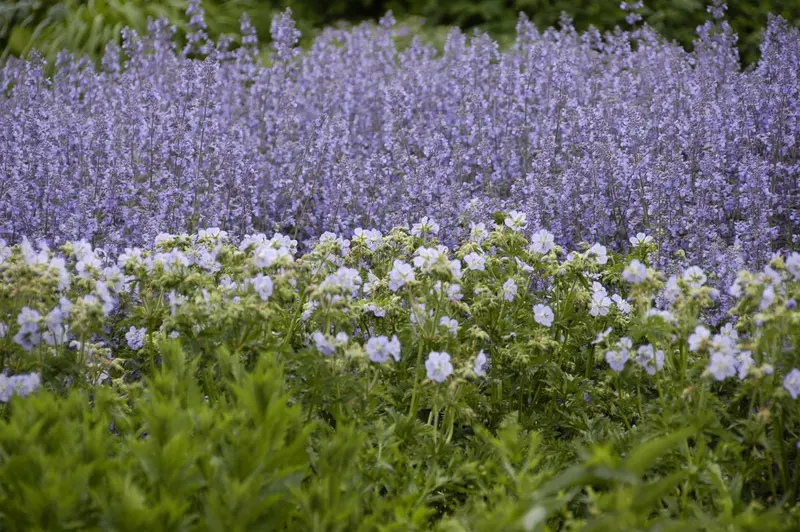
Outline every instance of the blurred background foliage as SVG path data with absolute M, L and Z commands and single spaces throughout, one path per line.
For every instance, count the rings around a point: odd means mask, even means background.
M 626 27 L 619 0 L 256 0 L 204 0 L 210 36 L 238 34 L 240 17 L 243 12 L 250 14 L 262 43 L 268 42 L 271 17 L 290 6 L 307 43 L 322 26 L 380 18 L 389 9 L 399 20 L 410 22 L 414 29 L 435 40 L 448 26 L 457 25 L 464 29 L 481 28 L 503 43 L 513 41 L 518 12 L 524 12 L 540 29 L 556 25 L 562 12 L 571 17 L 578 31 L 593 25 L 603 30 L 610 30 L 617 26 Z M 0 8 L 0 57 L 27 55 L 33 49 L 38 49 L 52 62 L 59 50 L 65 49 L 99 58 L 107 41 L 119 40 L 121 29 L 126 25 L 144 32 L 148 17 L 166 16 L 183 34 L 188 21 L 184 15 L 188 0 L 163 0 L 155 2 L 137 0 L 1 0 Z M 795 25 L 800 24 L 800 0 L 729 0 L 727 18 L 738 34 L 742 59 L 745 64 L 758 60 L 760 32 L 765 25 L 768 13 L 780 14 Z M 690 49 L 697 28 L 709 18 L 706 0 L 648 0 L 642 13 L 647 22 L 667 38 L 677 40 Z

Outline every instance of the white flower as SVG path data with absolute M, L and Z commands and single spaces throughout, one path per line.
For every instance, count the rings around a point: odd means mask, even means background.
M 775 290 L 773 284 L 767 284 L 763 291 L 759 307 L 760 310 L 763 311 L 770 307 L 774 303 L 775 297 Z
M 606 247 L 598 243 L 596 243 L 590 247 L 587 253 L 589 257 L 594 257 L 597 263 L 601 265 L 605 265 L 608 261 L 607 251 Z
M 546 254 L 554 248 L 554 235 L 545 229 L 541 229 L 533 234 L 531 239 L 530 252 L 535 253 Z
M 620 372 L 624 370 L 625 365 L 629 358 L 629 354 L 627 350 L 610 350 L 605 353 L 605 358 L 612 370 L 616 372 Z
M 622 277 L 628 282 L 634 284 L 638 284 L 644 282 L 647 277 L 647 267 L 637 259 L 634 259 L 626 266 L 622 273 Z
M 452 319 L 447 316 L 442 316 L 440 320 L 439 325 L 448 329 L 450 333 L 453 337 L 457 337 L 458 327 L 458 323 L 456 319 Z
M 362 240 L 368 249 L 373 252 L 379 248 L 382 240 L 382 235 L 380 231 L 373 229 L 369 229 L 365 230 L 361 228 L 356 228 L 354 232 L 354 240 Z
M 552 310 L 549 306 L 541 304 L 536 304 L 533 308 L 535 322 L 546 327 L 550 327 L 552 325 L 554 318 L 554 314 Z
M 386 311 L 374 303 L 368 303 L 364 308 L 364 312 L 371 312 L 375 316 L 381 318 L 386 316 Z
M 736 365 L 736 360 L 732 355 L 715 352 L 711 354 L 711 359 L 707 370 L 714 376 L 715 380 L 720 381 L 724 380 L 729 377 L 735 376 L 737 372 Z
M 786 376 L 783 382 L 783 386 L 787 391 L 793 399 L 797 399 L 800 394 L 800 370 L 796 369 L 792 369 Z
M 736 355 L 737 369 L 738 376 L 740 380 L 744 380 L 748 374 L 751 367 L 755 365 L 755 362 L 752 356 L 750 351 L 742 351 Z
M 652 237 L 642 232 L 638 232 L 635 236 L 630 237 L 629 240 L 634 247 L 646 244 L 652 242 Z
M 514 231 L 518 232 L 524 229 L 527 225 L 527 216 L 523 213 L 515 210 L 511 210 L 508 214 L 504 221 L 505 225 Z
M 262 244 L 257 247 L 253 253 L 253 262 L 256 267 L 261 268 L 268 268 L 279 259 L 279 253 L 277 249 L 271 246 L 264 244 Z
M 142 348 L 144 344 L 145 337 L 147 332 L 146 328 L 136 328 L 135 326 L 131 326 L 129 330 L 125 336 L 127 343 L 130 348 L 134 350 L 138 350 Z
M 482 349 L 475 358 L 473 369 L 476 375 L 480 377 L 485 377 L 486 375 L 487 362 L 488 362 L 486 355 Z
M 211 227 L 213 228 L 201 229 L 198 232 L 198 239 L 206 238 L 215 241 L 221 241 L 227 239 L 228 233 L 224 231 L 217 227 Z
M 800 253 L 796 252 L 791 252 L 788 256 L 785 263 L 788 270 L 796 280 L 800 280 Z
M 591 301 L 591 308 L 589 314 L 594 317 L 608 315 L 612 302 L 610 298 L 606 296 L 605 291 L 597 291 L 593 293 Z
M 508 278 L 505 282 L 502 287 L 503 291 L 504 300 L 510 302 L 514 300 L 516 296 L 518 291 L 518 287 L 513 278 Z
M 484 256 L 474 252 L 472 252 L 464 257 L 464 261 L 466 264 L 468 269 L 472 271 L 485 271 L 485 258 Z
M 7 324 L 3 322 L 0 322 L 0 338 L 5 338 L 9 332 L 9 328 Z
M 448 299 L 452 301 L 459 301 L 463 299 L 463 295 L 461 291 L 461 285 L 457 284 L 452 284 L 448 286 L 447 291 Z
M 670 303 L 675 301 L 682 293 L 679 285 L 678 284 L 678 280 L 676 275 L 671 275 L 668 279 L 664 287 L 662 295 L 665 300 Z
M 267 301 L 273 293 L 273 281 L 268 275 L 258 275 L 250 280 L 255 291 L 263 301 Z
M 596 345 L 602 343 L 609 336 L 613 329 L 610 327 L 605 330 L 599 333 L 596 338 L 591 344 Z
M 461 260 L 456 259 L 449 262 L 449 266 L 451 273 L 455 279 L 460 280 L 463 276 L 461 268 Z
M 395 334 L 390 341 L 386 336 L 381 336 L 370 338 L 366 344 L 365 349 L 371 361 L 377 363 L 383 363 L 387 361 L 390 355 L 398 363 L 400 359 L 401 344 Z
M 693 352 L 697 352 L 701 347 L 703 345 L 710 340 L 711 334 L 709 330 L 702 325 L 698 325 L 693 333 L 689 336 L 688 340 L 689 346 L 689 350 Z
M 332 356 L 335 352 L 335 347 L 323 333 L 317 331 L 312 334 L 312 338 L 318 351 L 325 356 Z
M 611 298 L 621 313 L 626 315 L 630 313 L 631 309 L 630 303 L 622 298 L 619 294 L 614 294 Z
M 720 329 L 719 335 L 721 336 L 730 338 L 735 341 L 739 338 L 738 333 L 734 327 L 733 323 L 728 323 Z
M 480 223 L 476 224 L 471 222 L 470 225 L 470 239 L 471 241 L 479 244 L 487 238 L 488 234 L 484 223 Z
M 661 350 L 655 351 L 652 345 L 648 344 L 639 347 L 637 356 L 635 360 L 650 376 L 663 369 L 664 364 L 664 352 Z
M 438 234 L 439 230 L 439 224 L 425 215 L 420 221 L 412 226 L 411 232 L 412 236 L 419 237 L 423 237 L 429 233 L 434 234 Z
M 21 328 L 20 333 L 36 333 L 39 329 L 39 323 L 41 319 L 41 316 L 39 312 L 28 307 L 24 306 L 17 318 L 17 322 Z
M 450 355 L 445 352 L 434 352 L 436 351 L 430 353 L 425 365 L 427 372 L 427 377 L 434 382 L 443 383 L 449 375 L 453 374 L 453 366 L 450 360 Z
M 688 283 L 691 288 L 695 289 L 699 288 L 704 285 L 707 280 L 707 277 L 700 267 L 696 266 L 691 266 L 684 271 L 682 276 L 684 280 Z
M 406 284 L 415 280 L 415 273 L 412 266 L 409 264 L 396 259 L 393 264 L 393 268 L 389 273 L 389 289 L 394 292 L 395 292 L 401 288 Z

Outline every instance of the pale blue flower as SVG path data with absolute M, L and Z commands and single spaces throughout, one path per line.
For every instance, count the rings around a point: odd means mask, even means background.
M 429 355 L 425 365 L 427 372 L 427 377 L 434 382 L 443 383 L 449 375 L 453 374 L 453 367 L 449 354 L 445 352 L 431 352 Z
M 783 386 L 787 391 L 793 399 L 797 399 L 800 394 L 800 370 L 796 369 L 792 369 L 786 376 L 783 382 Z
M 552 310 L 549 306 L 541 304 L 537 304 L 533 307 L 534 319 L 535 322 L 546 327 L 550 327 L 552 325 L 554 318 L 554 314 Z

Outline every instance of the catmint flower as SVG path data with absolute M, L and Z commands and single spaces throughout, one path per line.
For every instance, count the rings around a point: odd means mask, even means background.
M 702 325 L 698 325 L 693 333 L 689 336 L 688 340 L 689 346 L 689 350 L 693 352 L 698 352 L 703 345 L 710 340 L 711 334 L 709 330 Z
M 652 237 L 642 232 L 640 232 L 635 235 L 629 238 L 630 243 L 635 247 L 647 244 L 653 241 Z
M 707 277 L 701 268 L 697 266 L 691 266 L 684 271 L 682 276 L 684 280 L 688 283 L 691 288 L 695 289 L 699 288 L 705 284 L 707 280 Z
M 475 252 L 472 252 L 464 257 L 464 261 L 466 264 L 468 269 L 472 271 L 485 271 L 485 257 Z
M 517 232 L 521 231 L 527 227 L 527 216 L 523 213 L 515 210 L 511 210 L 508 214 L 503 223 L 513 231 Z
M 131 326 L 125 336 L 128 346 L 132 349 L 137 351 L 143 347 L 146 335 L 147 329 L 145 328 L 136 328 L 135 326 Z
M 663 350 L 654 350 L 653 346 L 649 344 L 639 347 L 635 361 L 650 375 L 654 375 L 658 371 L 662 370 L 664 365 L 664 354 Z
M 365 350 L 372 362 L 379 363 L 383 363 L 387 361 L 390 356 L 398 363 L 400 359 L 401 345 L 396 335 L 393 335 L 391 341 L 385 336 L 381 336 L 370 338 L 365 346 Z
M 632 284 L 639 284 L 645 281 L 647 277 L 647 267 L 637 259 L 634 259 L 625 267 L 622 273 L 623 279 Z
M 450 360 L 450 355 L 445 352 L 434 352 L 436 351 L 430 353 L 425 365 L 427 372 L 427 378 L 435 382 L 443 383 L 449 375 L 453 374 L 453 366 Z
M 419 237 L 423 237 L 429 234 L 438 234 L 439 230 L 439 224 L 425 215 L 420 221 L 412 226 L 411 232 L 412 236 Z
M 488 237 L 488 231 L 487 231 L 484 223 L 480 223 L 476 224 L 471 222 L 470 225 L 470 241 L 480 244 Z
M 593 257 L 599 265 L 603 265 L 607 264 L 608 260 L 607 251 L 606 247 L 598 243 L 596 243 L 590 247 L 587 253 L 589 257 Z
M 626 350 L 610 350 L 605 353 L 605 358 L 611 369 L 616 372 L 623 372 L 625 365 L 629 358 L 629 352 Z
M 796 369 L 792 369 L 786 376 L 783 382 L 783 386 L 787 391 L 793 399 L 797 399 L 800 394 L 800 370 Z
M 475 358 L 473 369 L 475 374 L 480 377 L 486 377 L 486 372 L 487 364 L 488 360 L 486 355 L 482 349 Z
M 545 229 L 541 229 L 533 234 L 531 239 L 530 252 L 535 253 L 546 254 L 554 248 L 554 235 Z
M 508 278 L 505 282 L 502 287 L 504 300 L 510 302 L 514 300 L 518 292 L 518 288 L 516 283 L 513 278 Z
M 389 273 L 389 289 L 394 292 L 396 292 L 406 284 L 415 280 L 415 273 L 412 266 L 409 264 L 396 259 L 393 264 L 393 268 Z
M 546 327 L 550 327 L 552 325 L 554 318 L 554 314 L 552 310 L 549 306 L 541 304 L 537 304 L 533 307 L 534 319 L 535 322 Z
M 604 291 L 596 291 L 592 294 L 591 307 L 589 313 L 592 317 L 603 316 L 607 316 L 609 312 L 612 301 L 606 294 Z
M 714 376 L 715 380 L 720 381 L 724 380 L 737 374 L 736 364 L 736 360 L 733 355 L 717 352 L 711 353 L 711 359 L 707 370 Z
M 796 300 L 792 298 L 792 299 L 787 300 L 785 304 L 785 309 L 788 310 L 794 310 L 796 309 L 798 305 Z
M 440 320 L 439 325 L 448 329 L 450 333 L 453 337 L 457 337 L 458 327 L 458 323 L 456 319 L 452 319 L 447 316 L 442 316 Z

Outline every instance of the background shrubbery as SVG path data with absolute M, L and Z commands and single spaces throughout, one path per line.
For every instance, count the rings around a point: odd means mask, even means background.
M 620 8 L 620 0 L 491 0 L 469 1 L 401 0 L 340 0 L 321 2 L 314 0 L 212 0 L 204 2 L 211 36 L 237 33 L 240 14 L 247 12 L 253 20 L 259 37 L 267 40 L 272 15 L 290 6 L 304 35 L 310 36 L 315 28 L 333 24 L 379 18 L 389 9 L 399 18 L 424 17 L 426 30 L 435 30 L 441 26 L 457 25 L 463 28 L 482 27 L 503 43 L 512 40 L 518 15 L 522 11 L 541 29 L 557 24 L 562 11 L 571 17 L 578 31 L 593 25 L 602 30 L 611 30 L 618 25 L 625 26 L 625 14 Z M 0 5 L 0 51 L 5 54 L 25 54 L 33 48 L 41 49 L 51 59 L 63 48 L 99 57 L 107 40 L 119 40 L 121 29 L 127 25 L 144 32 L 147 17 L 165 16 L 183 32 L 187 28 L 182 16 L 187 6 L 186 0 L 147 1 L 143 0 L 33 0 L 7 1 Z M 766 25 L 768 13 L 781 15 L 791 23 L 800 23 L 800 3 L 793 0 L 730 1 L 728 16 L 731 25 L 740 38 L 739 46 L 745 63 L 757 60 L 761 29 Z M 648 23 L 666 37 L 690 47 L 695 36 L 695 29 L 709 18 L 704 0 L 649 0 L 642 12 Z

